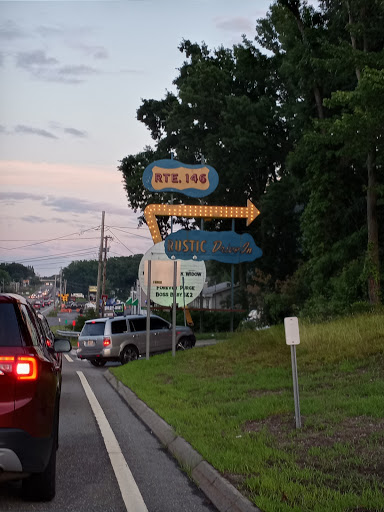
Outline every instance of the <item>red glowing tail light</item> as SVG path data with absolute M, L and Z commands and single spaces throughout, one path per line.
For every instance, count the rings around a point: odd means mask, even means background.
M 26 356 L 21 356 L 17 358 L 16 367 L 16 374 L 19 380 L 37 380 L 37 362 L 34 357 Z
M 9 373 L 14 373 L 18 380 L 36 380 L 38 375 L 37 368 L 37 361 L 34 357 L 30 356 L 19 356 L 15 358 L 14 356 L 0 356 L 0 376 Z
M 111 339 L 109 337 L 105 337 L 103 340 L 103 345 L 105 346 L 109 346 L 111 343 Z

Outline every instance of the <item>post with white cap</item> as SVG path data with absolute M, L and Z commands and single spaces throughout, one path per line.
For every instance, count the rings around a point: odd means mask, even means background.
M 286 344 L 291 346 L 291 356 L 292 370 L 293 384 L 294 398 L 295 410 L 296 428 L 301 428 L 301 422 L 300 407 L 299 398 L 298 377 L 297 370 L 296 349 L 296 345 L 300 344 L 299 328 L 298 321 L 298 317 L 286 317 L 284 320 L 285 333 L 286 339 Z

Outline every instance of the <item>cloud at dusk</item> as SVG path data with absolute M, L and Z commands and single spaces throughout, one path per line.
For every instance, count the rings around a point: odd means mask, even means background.
M 21 125 L 16 125 L 14 129 L 15 133 L 22 134 L 35 135 L 47 138 L 56 139 L 58 139 L 58 137 L 52 133 L 44 129 L 37 128 L 29 126 Z
M 253 31 L 254 27 L 250 19 L 248 18 L 242 17 L 216 17 L 214 21 L 217 28 L 221 30 L 235 32 L 245 33 L 249 33 Z

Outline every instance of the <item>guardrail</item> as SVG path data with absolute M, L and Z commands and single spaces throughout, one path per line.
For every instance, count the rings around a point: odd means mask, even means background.
M 77 332 L 69 330 L 57 330 L 57 334 L 60 336 L 67 337 L 79 337 L 80 333 L 81 332 Z

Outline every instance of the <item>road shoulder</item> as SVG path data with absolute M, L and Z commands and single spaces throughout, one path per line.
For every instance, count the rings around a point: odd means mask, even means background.
M 109 383 L 119 394 L 127 404 L 168 450 L 178 461 L 181 466 L 189 471 L 193 479 L 218 510 L 220 512 L 262 512 L 246 498 L 227 480 L 212 466 L 202 458 L 202 456 L 185 440 L 174 432 L 173 428 L 169 425 L 158 415 L 141 400 L 137 396 L 134 392 L 124 385 L 108 370 L 103 375 Z

